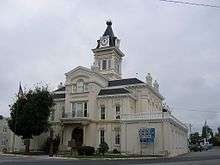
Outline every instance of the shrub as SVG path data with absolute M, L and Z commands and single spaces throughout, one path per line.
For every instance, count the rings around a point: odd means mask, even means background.
M 52 144 L 53 142 L 53 154 L 57 154 L 59 147 L 60 143 L 60 139 L 59 135 L 55 135 L 57 136 L 53 139 Z M 50 150 L 51 140 L 50 142 L 50 137 L 48 137 L 44 145 L 43 146 L 43 151 L 47 154 L 49 154 Z
M 84 146 L 80 147 L 77 149 L 78 155 L 84 155 L 89 156 L 94 155 L 95 151 L 95 148 L 90 146 Z
M 2 153 L 7 153 L 7 148 L 3 148 L 2 151 Z
M 115 154 L 120 154 L 120 151 L 116 150 L 118 149 L 113 149 L 112 153 Z
M 56 154 L 58 153 L 58 151 L 60 143 L 60 139 L 59 135 L 60 134 L 56 135 L 55 139 L 53 141 L 53 153 Z
M 212 138 L 213 144 L 215 146 L 220 146 L 220 136 L 215 136 Z
M 50 146 L 50 142 L 48 137 L 44 144 L 42 148 L 43 148 L 43 150 L 45 153 L 46 154 L 50 153 L 49 152 Z
M 108 153 L 109 148 L 108 144 L 106 142 L 102 142 L 99 146 L 99 153 L 102 153 L 103 156 L 107 151 Z

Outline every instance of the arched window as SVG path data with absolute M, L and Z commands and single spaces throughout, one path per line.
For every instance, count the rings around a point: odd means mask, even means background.
M 101 107 L 101 115 L 100 113 L 101 117 L 100 115 L 101 119 L 105 119 L 105 106 L 103 104 Z
M 107 68 L 107 60 L 105 59 L 103 60 L 102 61 L 102 70 L 106 70 Z
M 100 143 L 106 142 L 105 141 L 105 132 L 102 128 L 100 131 Z
M 76 91 L 79 93 L 84 92 L 84 81 L 82 80 L 78 80 L 76 85 L 77 89 Z
M 120 131 L 119 130 L 115 130 L 115 143 L 116 145 L 120 145 Z
M 116 105 L 116 119 L 120 119 L 120 105 Z

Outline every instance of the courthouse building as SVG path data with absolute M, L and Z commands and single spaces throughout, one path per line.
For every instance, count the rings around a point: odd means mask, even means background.
M 1 114 L 0 116 L 0 152 L 8 151 L 9 149 L 9 144 L 10 134 L 10 130 L 8 129 L 8 125 L 7 118 L 4 118 Z
M 100 143 L 104 141 L 109 145 L 110 150 L 117 149 L 122 153 L 131 154 L 140 154 L 144 155 L 161 154 L 169 156 L 174 156 L 188 152 L 187 143 L 187 127 L 170 113 L 170 109 L 163 105 L 164 97 L 160 94 L 158 81 L 153 81 L 151 75 L 147 73 L 144 82 L 136 78 L 122 78 L 122 67 L 123 59 L 127 57 L 120 49 L 120 41 L 113 33 L 111 21 L 107 21 L 107 27 L 102 37 L 98 39 L 96 48 L 92 49 L 94 56 L 94 62 L 90 69 L 82 66 L 77 67 L 65 74 L 66 78 L 65 85 L 60 84 L 59 88 L 54 93 L 54 100 L 56 104 L 50 118 L 52 124 L 54 129 L 55 133 L 60 135 L 61 139 L 60 150 L 63 151 L 71 150 L 70 145 L 81 146 L 92 146 L 97 149 Z

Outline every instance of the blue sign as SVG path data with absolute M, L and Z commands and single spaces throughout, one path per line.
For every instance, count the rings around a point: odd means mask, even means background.
M 155 135 L 155 128 L 141 128 L 139 129 L 139 133 L 140 143 L 143 144 L 150 144 L 154 143 Z

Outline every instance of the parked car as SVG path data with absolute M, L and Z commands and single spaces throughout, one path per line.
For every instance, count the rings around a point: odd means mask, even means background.
M 208 144 L 202 144 L 200 145 L 202 150 L 207 151 L 208 149 Z
M 200 151 L 200 153 L 203 149 L 201 148 L 203 147 L 198 144 L 191 144 L 193 145 L 189 145 L 189 147 L 190 151 L 194 151 L 195 152 Z
M 208 142 L 204 143 L 200 143 L 201 148 L 202 146 L 202 150 L 208 151 L 206 150 L 212 149 L 213 145 L 214 144 L 211 144 Z
M 213 148 L 213 144 L 209 143 L 208 145 L 208 149 L 212 149 Z

